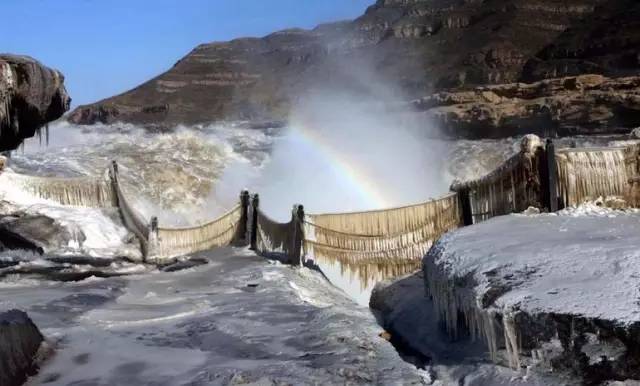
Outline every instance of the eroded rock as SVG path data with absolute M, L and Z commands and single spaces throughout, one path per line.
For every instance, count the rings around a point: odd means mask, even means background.
M 64 86 L 64 76 L 58 71 L 46 67 L 31 57 L 2 54 L 0 58 L 0 151 L 11 150 L 15 148 L 26 138 L 32 137 L 44 126 L 49 122 L 59 118 L 69 109 L 70 99 Z

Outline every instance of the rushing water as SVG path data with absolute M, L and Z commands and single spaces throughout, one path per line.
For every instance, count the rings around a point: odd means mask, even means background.
M 331 133 L 269 128 L 254 129 L 245 123 L 177 128 L 172 131 L 160 133 L 125 124 L 82 127 L 59 121 L 50 126 L 49 144 L 43 144 L 38 138 L 30 139 L 11 156 L 10 167 L 20 173 L 53 176 L 101 175 L 113 159 L 120 165 L 121 179 L 135 206 L 145 217 L 158 216 L 162 225 L 193 225 L 214 218 L 235 203 L 242 188 L 261 193 L 261 208 L 277 220 L 288 221 L 293 203 L 303 203 L 309 213 L 378 209 L 382 206 L 399 206 L 444 195 L 452 179 L 476 178 L 486 173 L 519 150 L 519 138 L 473 141 L 427 140 L 411 146 L 411 139 L 385 143 L 348 140 L 349 134 L 342 133 L 333 140 Z M 18 192 L 5 192 L 4 199 L 43 214 L 76 224 L 92 236 L 80 252 L 91 256 L 127 254 L 117 247 L 126 242 L 123 230 L 110 225 L 110 217 L 102 212 L 69 210 L 52 207 L 43 202 L 30 202 Z M 384 277 L 371 272 L 369 282 L 362 282 L 362 273 L 348 271 L 320 262 L 321 267 L 330 280 L 365 305 L 375 281 Z M 589 145 L 604 145 L 614 142 L 616 138 L 597 137 L 563 139 L 558 146 Z M 104 236 L 109 231 L 116 237 Z M 389 154 L 385 154 L 385 146 L 389 147 Z

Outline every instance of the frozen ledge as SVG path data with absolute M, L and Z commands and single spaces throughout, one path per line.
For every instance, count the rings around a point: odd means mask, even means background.
M 7 386 L 15 386 L 20 385 L 36 370 L 35 358 L 38 351 L 43 340 L 43 336 L 35 325 L 27 315 L 26 313 L 16 310 L 12 310 L 7 312 L 0 312 L 0 385 Z
M 611 380 L 640 379 L 640 215 L 590 207 L 562 212 L 558 215 L 515 215 L 500 217 L 475 226 L 463 228 L 442 237 L 423 259 L 424 280 L 427 292 L 432 298 L 437 315 L 453 338 L 478 338 L 484 340 L 495 361 L 517 369 L 533 366 L 542 366 L 551 370 L 568 371 L 580 376 L 589 384 Z

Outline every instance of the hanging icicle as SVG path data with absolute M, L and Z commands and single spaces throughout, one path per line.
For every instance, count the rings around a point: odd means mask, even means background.
M 202 251 L 216 247 L 226 246 L 231 245 L 236 235 L 242 212 L 241 205 L 238 205 L 214 221 L 201 225 L 193 227 L 177 228 L 158 228 L 158 259 L 167 259 Z
M 543 145 L 539 137 L 532 135 L 526 135 L 521 143 L 521 151 L 506 161 L 499 167 L 484 177 L 470 181 L 453 183 L 451 190 L 456 191 L 469 191 L 474 223 L 485 221 L 493 217 L 526 210 L 529 206 L 541 207 L 541 185 L 539 168 Z
M 558 174 L 558 182 L 559 192 L 566 206 L 575 206 L 589 200 L 594 200 L 600 197 L 623 197 L 627 191 L 630 177 L 627 172 L 627 165 L 624 148 L 601 148 L 587 149 L 562 149 L 557 152 L 556 159 Z
M 263 254 L 278 253 L 289 255 L 293 245 L 294 229 L 295 225 L 292 221 L 285 223 L 280 223 L 270 218 L 260 210 L 258 210 L 257 233 L 257 248 L 258 252 Z
M 105 178 L 92 177 L 62 178 L 29 176 L 15 173 L 4 173 L 4 177 L 12 184 L 29 193 L 39 198 L 52 201 L 62 205 L 99 208 L 106 207 L 112 207 L 116 205 L 115 197 L 109 179 Z
M 436 239 L 446 232 L 458 228 L 461 221 L 457 194 L 451 194 L 442 198 L 415 205 L 376 211 L 336 214 L 308 215 L 304 227 L 305 240 L 304 244 L 306 256 L 333 264 L 339 263 L 342 269 L 357 273 L 367 286 L 372 278 L 383 279 L 414 271 L 419 268 L 421 259 Z

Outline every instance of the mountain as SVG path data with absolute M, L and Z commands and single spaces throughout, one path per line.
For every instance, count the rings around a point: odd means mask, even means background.
M 64 86 L 64 76 L 58 71 L 46 67 L 31 57 L 2 54 L 0 58 L 0 151 L 11 150 L 17 147 L 23 139 L 31 137 L 49 122 L 59 118 L 69 109 L 70 99 Z
M 90 105 L 78 107 L 69 117 L 70 121 L 81 124 L 122 121 L 140 124 L 166 126 L 238 119 L 257 121 L 285 120 L 291 107 L 300 97 L 319 89 L 335 89 L 366 94 L 373 88 L 388 87 L 397 99 L 418 107 L 426 105 L 414 101 L 428 99 L 436 102 L 435 93 L 458 93 L 467 91 L 482 94 L 482 87 L 508 84 L 507 89 L 517 89 L 519 81 L 529 83 L 584 74 L 597 74 L 614 78 L 640 75 L 640 4 L 632 0 L 379 0 L 356 20 L 322 25 L 312 30 L 293 29 L 277 32 L 262 38 L 245 38 L 226 42 L 200 45 L 163 74 L 123 94 Z M 618 105 L 608 108 L 614 116 L 610 121 L 611 127 L 640 125 L 640 105 L 624 106 L 625 119 L 617 120 Z M 483 136 L 482 122 L 461 127 L 436 119 L 437 123 L 454 135 Z M 502 136 L 521 130 L 528 117 L 524 111 L 523 116 L 496 125 L 489 135 Z M 593 125 L 577 123 L 572 132 L 590 132 Z M 552 126 L 544 130 L 556 129 L 557 123 L 547 120 Z M 530 97 L 544 100 L 544 93 Z M 429 108 L 444 107 L 431 104 Z

